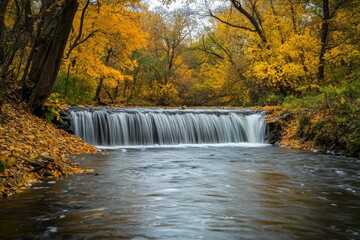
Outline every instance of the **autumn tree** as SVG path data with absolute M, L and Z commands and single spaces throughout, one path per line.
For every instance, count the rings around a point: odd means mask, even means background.
M 86 1 L 79 9 L 75 18 L 72 30 L 66 50 L 62 67 L 62 76 L 66 75 L 65 82 L 62 78 L 58 79 L 64 83 L 55 90 L 67 96 L 69 87 L 70 77 L 72 78 L 72 86 L 74 86 L 76 81 L 82 81 L 87 83 L 86 85 L 94 89 L 92 93 L 88 92 L 87 94 L 93 94 L 94 101 L 101 102 L 102 96 L 115 102 L 120 92 L 120 87 L 125 88 L 125 81 L 131 81 L 132 70 L 137 63 L 129 58 L 132 52 L 145 46 L 146 34 L 143 30 L 141 7 L 137 1 L 100 1 L 96 3 Z
M 311 1 L 312 3 L 311 7 L 313 7 L 315 12 L 320 18 L 321 23 L 320 38 L 321 45 L 319 53 L 319 63 L 318 68 L 317 77 L 319 81 L 323 81 L 325 77 L 325 61 L 326 61 L 325 57 L 326 51 L 332 46 L 329 46 L 329 38 L 331 34 L 336 28 L 336 21 L 332 21 L 332 19 L 335 19 L 338 13 L 341 11 L 358 6 L 355 1 L 351 0 L 326 0 L 318 1 L 314 0 L 316 1 Z
M 327 64 L 328 82 L 338 84 L 340 80 L 347 80 L 345 82 L 356 81 L 360 73 L 359 71 L 360 63 L 360 45 L 358 44 L 360 40 L 360 3 L 355 4 L 354 2 L 350 5 L 338 10 L 337 14 L 333 16 L 329 33 L 329 39 L 327 43 L 326 53 L 324 55 L 325 61 Z
M 241 30 L 222 23 L 218 24 L 215 22 L 212 27 L 206 27 L 200 41 L 193 47 L 208 56 L 200 70 L 200 74 L 207 72 L 208 77 L 205 79 L 212 79 L 213 90 L 219 99 L 217 100 L 223 104 L 233 104 L 237 102 L 244 102 L 251 98 L 249 89 L 253 90 L 254 93 L 258 86 L 249 81 L 245 81 L 245 73 L 249 66 L 249 62 L 246 55 L 247 48 L 246 43 L 246 34 Z
M 316 37 L 311 33 L 310 14 L 307 8 L 307 3 L 291 1 L 255 1 L 250 0 L 246 1 L 230 1 L 229 5 L 214 10 L 208 7 L 207 11 L 210 17 L 217 20 L 218 29 L 222 29 L 221 25 L 225 25 L 238 35 L 230 41 L 222 43 L 222 52 L 229 53 L 226 46 L 233 46 L 237 44 L 238 53 L 243 52 L 242 61 L 228 61 L 232 65 L 237 65 L 237 73 L 239 77 L 249 90 L 254 90 L 249 96 L 251 102 L 256 102 L 256 95 L 263 95 L 256 92 L 261 89 L 278 94 L 284 95 L 291 94 L 297 94 L 307 89 L 316 88 L 315 73 L 314 66 L 317 66 L 317 59 L 314 55 L 318 48 Z M 307 15 L 310 17 L 302 17 Z
M 0 2 L 0 39 L 1 43 L 0 52 L 1 67 L 0 71 L 1 85 L 1 100 L 11 96 L 20 96 L 27 104 L 30 111 L 39 113 L 45 100 L 51 92 L 63 60 L 69 73 L 76 66 L 82 70 L 77 71 L 77 78 L 86 72 L 82 60 L 87 48 L 93 47 L 91 54 L 92 58 L 89 62 L 94 68 L 89 67 L 89 73 L 97 74 L 101 73 L 104 77 L 94 76 L 98 80 L 102 78 L 107 79 L 111 78 L 115 81 L 120 81 L 135 62 L 129 62 L 128 57 L 133 50 L 144 46 L 144 36 L 139 19 L 140 14 L 138 1 L 117 1 L 61 0 L 27 1 L 9 0 Z M 115 59 L 113 54 L 108 66 L 105 65 L 107 49 L 113 49 L 112 53 L 117 53 Z M 84 43 L 91 39 L 88 45 Z M 110 81 L 105 80 L 105 85 Z
M 191 30 L 192 22 L 189 11 L 185 9 L 181 9 L 169 12 L 162 8 L 158 8 L 156 12 L 152 13 L 148 13 L 146 22 L 149 35 L 148 44 L 146 50 L 138 54 L 141 72 L 137 72 L 137 78 L 141 77 L 143 82 L 145 82 L 148 88 L 143 90 L 141 94 L 144 98 L 161 105 L 167 105 L 171 102 L 177 101 L 176 100 L 178 93 L 175 85 L 177 81 L 176 78 L 176 73 L 183 63 L 182 56 L 186 50 L 189 44 L 189 39 Z
M 72 24 L 78 5 L 77 0 L 63 0 L 59 7 L 54 0 L 44 1 L 44 5 L 40 14 L 42 14 L 46 11 L 44 18 L 39 24 L 36 31 L 38 34 L 38 38 L 35 38 L 35 42 L 26 66 L 30 66 L 28 75 L 25 68 L 24 76 L 27 75 L 24 82 L 25 84 L 24 89 L 30 89 L 31 93 L 29 97 L 25 91 L 25 98 L 31 111 L 36 112 L 40 111 L 44 102 L 50 95 L 58 73 L 65 48 Z
M 0 52 L 0 60 L 1 64 L 0 77 L 2 85 L 8 90 L 3 94 L 2 98 L 14 96 L 19 96 L 20 91 L 22 99 L 27 102 L 28 108 L 31 112 L 39 112 L 44 101 L 49 96 L 60 66 L 62 57 L 78 5 L 77 0 L 64 0 L 24 1 L 10 0 L 8 1 L 1 1 L 0 8 L 0 39 L 1 43 Z M 14 92 L 9 92 L 11 88 Z

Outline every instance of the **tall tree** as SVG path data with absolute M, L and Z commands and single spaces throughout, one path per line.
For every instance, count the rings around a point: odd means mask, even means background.
M 140 74 L 144 82 L 146 82 L 148 89 L 143 91 L 143 95 L 149 100 L 161 105 L 167 105 L 176 100 L 178 94 L 175 86 L 176 78 L 176 73 L 179 67 L 183 64 L 182 55 L 186 50 L 189 45 L 189 41 L 192 24 L 193 22 L 190 17 L 190 12 L 186 9 L 179 9 L 169 12 L 162 8 L 157 8 L 155 13 L 149 13 L 147 17 L 147 27 L 150 35 L 148 45 L 146 50 L 141 58 L 140 64 L 144 64 L 141 68 L 142 71 L 147 72 L 147 74 L 137 73 L 139 78 Z
M 321 20 L 321 27 L 320 36 L 321 46 L 319 54 L 319 61 L 317 77 L 319 81 L 323 81 L 325 77 L 325 55 L 328 48 L 328 40 L 331 29 L 330 30 L 331 24 L 330 22 L 342 8 L 344 8 L 348 7 L 352 5 L 354 1 L 352 0 L 336 0 L 332 1 L 326 0 L 322 0 L 320 4 L 314 6 L 319 6 L 321 10 L 320 12 Z M 315 4 L 317 4 L 317 1 L 315 1 Z
M 9 98 L 19 87 L 22 94 L 23 99 L 28 105 L 28 109 L 32 112 L 39 112 L 44 101 L 49 96 L 56 77 L 58 73 L 61 61 L 72 24 L 73 19 L 78 6 L 77 0 L 48 0 L 36 1 L 32 0 L 20 1 L 16 0 L 12 1 L 5 0 L 0 2 L 0 39 L 1 43 L 0 52 L 0 60 L 1 64 L 0 77 L 2 84 L 15 91 L 7 94 Z
M 56 89 L 57 92 L 62 93 L 66 92 L 69 86 L 70 74 L 73 80 L 72 83 L 78 79 L 84 82 L 93 89 L 92 97 L 95 101 L 100 102 L 102 98 L 109 98 L 114 102 L 119 95 L 121 87 L 125 88 L 125 81 L 130 81 L 131 70 L 137 61 L 130 61 L 129 59 L 133 52 L 138 49 L 144 48 L 147 35 L 143 30 L 142 17 L 143 19 L 142 7 L 136 0 L 114 1 L 99 1 L 95 3 L 87 0 L 81 6 L 74 20 L 72 31 L 70 35 L 61 71 L 66 74 L 65 84 L 63 85 L 63 89 Z
M 30 92 L 30 96 L 25 96 L 28 103 L 28 106 L 31 112 L 36 113 L 40 111 L 44 102 L 50 95 L 58 73 L 68 38 L 72 25 L 73 20 L 78 7 L 78 3 L 77 0 L 43 0 L 40 14 L 44 16 L 42 20 L 37 27 L 37 32 L 39 33 L 34 41 L 33 52 L 27 62 L 31 64 L 31 66 L 26 78 L 26 87 L 29 87 Z

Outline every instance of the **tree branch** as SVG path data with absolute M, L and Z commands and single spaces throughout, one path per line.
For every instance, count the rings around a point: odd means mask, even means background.
M 255 29 L 252 29 L 248 27 L 236 25 L 224 20 L 219 17 L 215 15 L 209 10 L 209 13 L 210 17 L 211 17 L 221 22 L 222 23 L 223 23 L 232 27 L 233 27 L 249 31 L 253 32 L 257 32 L 256 31 Z
M 243 8 L 240 1 L 234 0 L 230 0 L 233 6 L 242 14 L 249 20 L 255 29 L 255 31 L 256 31 L 263 42 L 263 43 L 267 43 L 267 40 L 265 35 L 261 28 L 261 26 L 259 22 L 250 14 Z
M 77 36 L 73 42 L 73 43 L 70 44 L 70 47 L 66 55 L 66 57 L 67 59 L 70 55 L 73 49 L 80 44 L 84 42 L 84 40 L 79 43 L 83 33 L 83 29 L 85 18 L 86 11 L 90 3 L 90 0 L 86 0 L 86 2 L 83 9 L 82 10 L 80 21 L 79 31 Z M 88 36 L 85 41 L 89 38 Z

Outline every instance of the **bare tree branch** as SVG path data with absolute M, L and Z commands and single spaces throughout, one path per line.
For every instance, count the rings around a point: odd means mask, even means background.
M 237 25 L 234 24 L 224 20 L 219 17 L 215 15 L 209 10 L 209 13 L 210 17 L 211 17 L 221 22 L 222 23 L 223 23 L 232 27 L 233 27 L 237 28 L 242 29 L 253 32 L 256 32 L 256 29 L 252 29 L 248 27 Z
M 260 20 L 256 20 L 254 16 L 253 16 L 242 7 L 242 5 L 241 1 L 235 0 L 230 0 L 233 6 L 250 21 L 253 26 L 261 39 L 264 42 L 262 43 L 267 43 L 267 40 L 265 35 L 262 29 L 261 28 L 261 22 L 258 21 Z

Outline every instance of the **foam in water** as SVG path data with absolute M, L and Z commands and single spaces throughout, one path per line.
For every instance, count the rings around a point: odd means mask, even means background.
M 149 146 L 164 145 L 199 144 L 241 143 L 265 143 L 265 138 L 266 126 L 263 113 L 244 111 L 218 110 L 172 110 L 130 109 L 126 110 L 122 109 L 107 109 L 99 110 L 97 109 L 92 111 L 88 110 L 75 110 L 71 111 L 72 121 L 73 127 L 76 135 L 92 145 L 108 147 L 121 146 L 133 146 L 142 145 Z
M 117 146 L 96 146 L 97 148 L 105 150 L 117 150 L 121 149 L 121 151 L 126 152 L 128 148 L 129 149 L 137 149 L 144 150 L 149 149 L 166 148 L 170 149 L 171 148 L 219 148 L 223 147 L 230 148 L 234 147 L 235 148 L 250 148 L 267 147 L 272 146 L 271 144 L 263 143 L 254 143 L 242 142 L 240 143 L 216 143 L 210 144 L 212 143 L 204 144 L 187 144 L 165 145 L 160 145 L 156 144 L 154 145 L 139 145 Z

